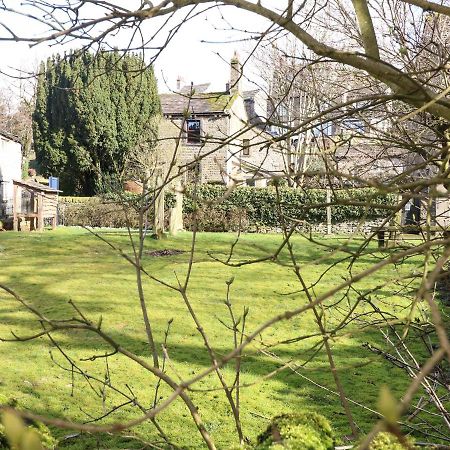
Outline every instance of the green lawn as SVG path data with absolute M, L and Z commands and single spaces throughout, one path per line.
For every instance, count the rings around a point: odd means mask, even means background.
M 102 328 L 124 346 L 151 362 L 136 289 L 134 268 L 103 242 L 83 229 L 62 229 L 37 234 L 0 233 L 0 280 L 51 318 L 71 318 L 75 313 L 67 301 L 72 300 L 95 322 L 102 316 Z M 291 294 L 300 288 L 285 252 L 278 263 L 269 262 L 232 268 L 214 261 L 207 252 L 224 258 L 235 238 L 233 234 L 200 233 L 188 293 L 215 350 L 220 356 L 233 348 L 232 334 L 219 320 L 230 324 L 229 314 L 225 305 L 226 281 L 234 277 L 230 297 L 238 315 L 246 305 L 250 308 L 247 324 L 248 332 L 272 316 L 307 303 L 305 294 Z M 1 342 L 0 401 L 16 398 L 20 405 L 42 414 L 82 421 L 103 415 L 102 400 L 96 396 L 83 379 L 76 377 L 73 393 L 70 373 L 57 366 L 68 367 L 64 357 L 43 337 L 34 341 L 22 343 Z M 319 352 L 315 358 L 297 373 L 287 370 L 243 389 L 241 403 L 244 434 L 252 440 L 266 427 L 269 418 L 279 413 L 300 410 L 316 411 L 329 418 L 340 437 L 350 432 L 337 396 L 307 381 L 304 376 L 332 390 L 334 386 L 324 352 Z M 386 382 L 399 397 L 409 381 L 404 372 L 365 350 L 361 345 L 367 341 L 381 342 L 379 331 L 371 328 L 360 330 L 353 324 L 349 333 L 343 330 L 331 343 L 343 383 L 349 398 L 375 409 L 380 386 Z M 173 318 L 168 343 L 170 362 L 168 372 L 173 376 L 190 377 L 210 365 L 208 354 L 180 295 L 146 278 L 145 291 L 159 349 L 168 321 Z M 312 243 L 301 237 L 295 237 L 292 242 L 306 280 L 310 283 L 316 281 L 331 263 L 337 265 L 325 274 L 314 290 L 317 296 L 340 282 L 348 275 L 348 261 L 338 262 L 347 254 Z M 236 441 L 232 417 L 223 393 L 215 389 L 191 394 L 208 429 L 219 448 L 226 449 Z M 179 249 L 187 252 L 172 256 L 145 256 L 145 268 L 152 274 L 170 283 L 175 283 L 175 272 L 181 279 L 186 272 L 192 235 L 187 233 L 160 241 L 148 240 L 146 250 Z M 150 406 L 156 380 L 134 363 L 118 355 L 108 358 L 112 382 L 125 390 L 127 384 L 144 405 Z M 102 378 L 105 374 L 105 360 L 79 361 L 107 349 L 99 338 L 83 331 L 55 334 L 55 339 L 85 370 Z M 162 427 L 174 442 L 183 448 L 202 449 L 202 442 L 183 403 L 178 399 L 158 418 Z M 39 323 L 1 290 L 0 295 L 0 338 L 11 337 L 10 330 L 23 337 L 39 330 Z M 259 343 L 246 348 L 243 364 L 242 382 L 252 384 L 280 366 L 279 360 L 261 353 Z M 266 344 L 318 331 L 311 312 L 281 323 L 263 333 L 261 337 Z M 280 235 L 244 235 L 236 248 L 235 260 L 262 257 L 274 251 L 281 242 Z M 142 448 L 142 444 L 130 438 L 103 435 L 99 444 L 94 436 L 78 436 L 61 442 L 61 448 Z M 313 354 L 312 348 L 320 339 L 315 337 L 286 345 L 280 345 L 271 349 L 281 360 L 302 363 Z M 413 268 L 409 259 L 401 266 L 384 270 L 357 284 L 360 289 L 370 289 Z M 382 287 L 373 298 L 378 301 L 389 300 L 388 310 L 406 316 L 402 296 L 394 294 L 395 284 Z M 377 417 L 372 413 L 353 404 L 352 408 L 358 427 L 367 432 Z M 356 273 L 370 266 L 383 255 L 372 247 L 350 269 Z M 152 425 L 147 423 L 136 428 L 129 434 L 150 442 L 161 441 Z M 131 250 L 126 232 L 104 232 L 106 237 L 127 252 Z M 128 419 L 139 415 L 137 408 L 127 407 L 108 417 L 104 422 Z M 218 387 L 217 377 L 209 376 L 195 386 L 202 389 Z M 108 390 L 105 407 L 120 405 L 124 399 Z M 344 312 L 338 308 L 327 313 L 328 326 L 338 321 Z M 234 376 L 232 364 L 223 371 L 230 383 Z M 329 245 L 339 246 L 344 240 L 322 239 Z M 55 429 L 55 434 L 60 438 L 73 433 Z M 171 392 L 163 385 L 159 393 L 163 398 Z M 350 292 L 345 302 L 351 302 L 357 294 Z M 348 248 L 356 248 L 360 242 L 351 242 Z M 326 304 L 341 297 L 337 295 Z

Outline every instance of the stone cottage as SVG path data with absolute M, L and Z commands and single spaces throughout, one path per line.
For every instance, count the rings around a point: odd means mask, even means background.
M 0 218 L 4 218 L 8 216 L 12 216 L 13 202 L 13 194 L 14 190 L 13 185 L 13 180 L 21 180 L 22 151 L 20 142 L 14 137 L 7 133 L 0 132 Z
M 283 170 L 282 156 L 271 135 L 265 131 L 264 125 L 255 112 L 255 102 L 258 95 L 258 90 L 244 92 L 241 87 L 242 67 L 236 54 L 230 64 L 230 80 L 223 92 L 208 92 L 209 84 L 185 86 L 178 86 L 178 91 L 170 94 L 161 94 L 161 100 L 163 119 L 160 125 L 159 138 L 159 158 L 164 167 L 164 171 L 172 174 L 183 173 L 184 182 L 191 182 L 196 179 L 201 183 L 242 184 L 252 186 L 265 186 L 272 176 L 281 174 Z

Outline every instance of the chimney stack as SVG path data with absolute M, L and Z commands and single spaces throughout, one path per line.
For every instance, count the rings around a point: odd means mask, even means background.
M 230 63 L 230 78 L 229 89 L 231 96 L 237 93 L 241 93 L 242 73 L 242 66 L 239 60 L 237 52 L 235 51 Z
M 181 90 L 181 82 L 182 80 L 180 75 L 178 75 L 177 80 L 176 88 L 178 92 Z

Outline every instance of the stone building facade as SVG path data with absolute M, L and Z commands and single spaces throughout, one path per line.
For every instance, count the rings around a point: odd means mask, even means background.
M 166 173 L 170 171 L 171 175 L 182 174 L 185 183 L 197 180 L 201 183 L 246 184 L 252 186 L 265 186 L 272 177 L 282 173 L 283 167 L 282 157 L 270 134 L 266 132 L 264 126 L 255 113 L 254 104 L 257 91 L 243 92 L 241 88 L 242 68 L 236 55 L 230 63 L 230 81 L 223 92 L 208 92 L 209 85 L 193 85 L 180 88 L 178 92 L 160 95 L 163 115 L 159 131 L 159 145 L 158 158 Z

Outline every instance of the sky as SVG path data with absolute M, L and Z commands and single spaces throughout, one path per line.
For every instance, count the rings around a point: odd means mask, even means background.
M 177 77 L 181 77 L 186 84 L 211 82 L 211 90 L 224 90 L 229 77 L 229 62 L 235 51 L 243 62 L 254 45 L 255 40 L 248 40 L 248 36 L 255 36 L 245 30 L 265 30 L 268 24 L 258 17 L 233 7 L 222 7 L 213 9 L 185 23 L 176 34 L 162 54 L 157 59 L 154 66 L 160 92 L 168 92 L 176 88 Z M 40 61 L 55 53 L 62 53 L 80 44 L 72 42 L 65 46 L 55 45 L 50 47 L 46 42 L 33 47 L 23 42 L 0 42 L 0 71 L 16 76 L 35 71 Z M 42 28 L 39 24 L 16 16 L 3 16 L 1 19 L 21 35 L 38 35 Z M 30 83 L 0 75 L 0 89 L 9 89 L 16 94 L 20 92 L 30 96 L 32 89 Z M 129 33 L 126 31 L 108 41 L 113 45 L 123 47 L 127 45 Z M 144 36 L 152 36 L 156 26 L 152 20 L 144 23 L 142 28 Z M 249 66 L 246 75 L 250 77 L 255 70 Z M 185 15 L 185 11 L 171 23 L 178 23 L 180 18 Z M 145 54 L 146 61 L 150 60 L 151 52 Z M 243 87 L 251 88 L 251 84 L 247 81 Z M 230 23 L 236 29 L 230 29 Z

